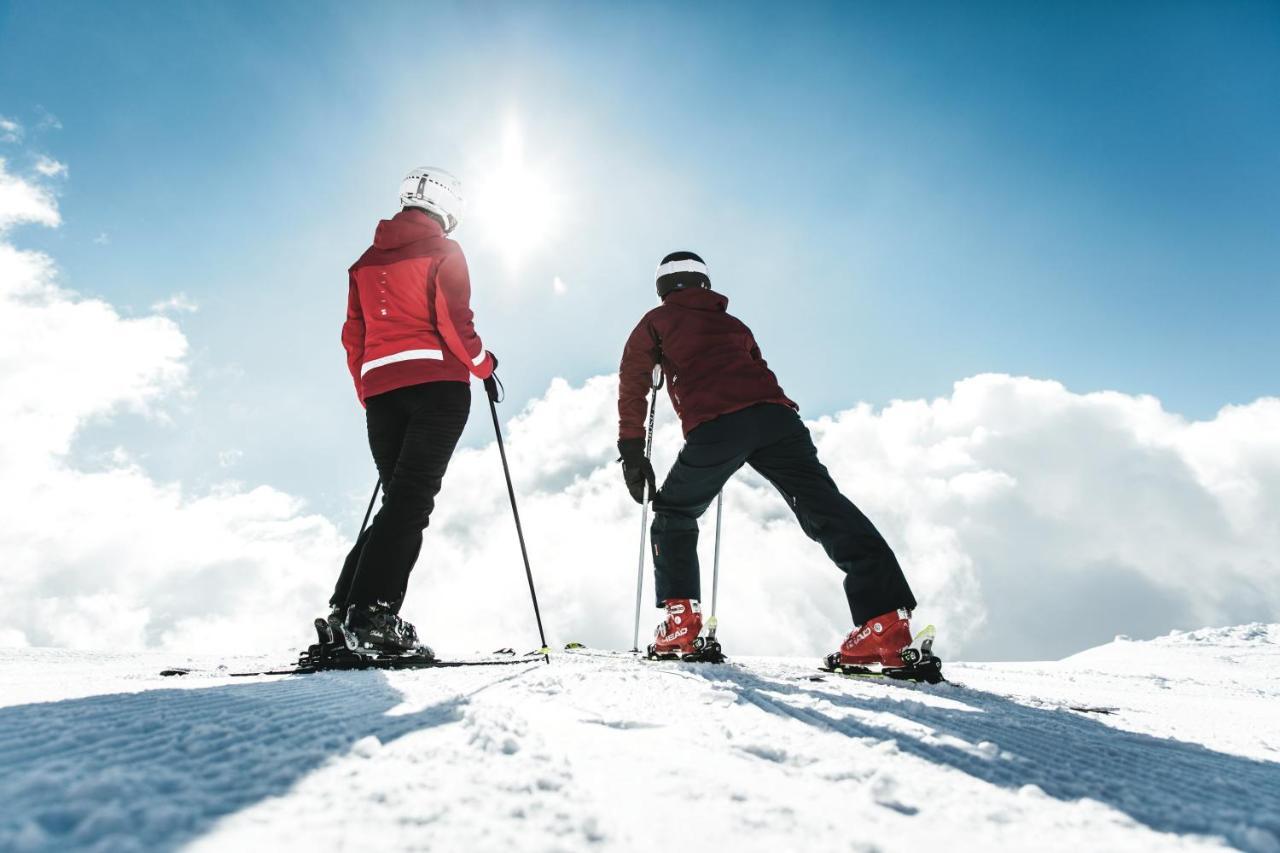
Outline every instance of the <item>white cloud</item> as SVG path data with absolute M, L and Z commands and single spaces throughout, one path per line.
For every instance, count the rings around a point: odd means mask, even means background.
M 180 484 L 156 482 L 120 451 L 88 471 L 72 466 L 68 455 L 77 434 L 89 424 L 128 410 L 146 415 L 187 382 L 187 341 L 176 324 L 163 316 L 126 319 L 105 301 L 84 298 L 58 286 L 53 260 L 41 253 L 21 250 L 0 238 L 0 483 L 0 584 L 11 607 L 0 642 L 68 646 L 282 647 L 306 638 L 307 620 L 324 601 L 328 579 L 314 569 L 338 561 L 343 546 L 329 521 L 304 512 L 299 501 L 265 486 L 246 491 L 229 486 L 204 495 L 188 493 Z M 0 223 L 35 222 L 58 224 L 57 209 L 45 190 L 0 172 Z
M 568 290 L 567 284 L 558 275 L 553 278 L 552 287 L 553 293 L 558 296 L 566 294 Z
M 41 224 L 50 227 L 57 227 L 61 221 L 53 194 L 46 188 L 9 173 L 5 158 L 0 158 L 0 236 L 15 225 L 27 223 Z
M 47 156 L 41 155 L 37 160 L 35 168 L 38 173 L 46 177 L 65 177 L 68 172 L 68 167 L 63 163 L 53 159 Z
M 155 303 L 151 307 L 152 312 L 161 314 L 180 313 L 196 313 L 200 307 L 184 293 L 180 292 L 172 295 L 166 299 Z
M 24 134 L 24 129 L 20 123 L 14 120 L 0 115 L 0 143 L 15 143 L 21 141 Z
M 91 241 L 97 245 L 108 245 L 110 241 L 109 235 L 105 232 L 101 232 Z
M 42 106 L 37 106 L 36 111 L 38 118 L 36 126 L 38 130 L 61 130 L 63 125 L 57 116 L 53 114 Z
M 1176 627 L 1275 620 L 1280 611 L 1280 531 L 1274 521 L 1280 502 L 1280 400 L 1264 399 L 1194 424 L 1163 410 L 1155 399 L 1114 393 L 1074 394 L 1055 382 L 986 374 L 959 382 L 949 398 L 896 402 L 880 411 L 862 405 L 810 424 L 823 459 L 848 495 L 877 523 L 895 548 L 921 601 L 920 619 L 938 623 L 948 651 L 989 658 L 1065 655 L 1123 632 L 1153 635 Z M 556 638 L 617 647 L 630 646 L 639 510 L 624 493 L 613 457 L 615 380 L 601 377 L 575 390 L 558 381 L 511 424 L 508 446 L 546 620 Z M 784 504 L 761 478 L 745 469 L 726 490 L 720 612 L 724 640 L 738 652 L 811 654 L 832 645 L 849 626 L 837 570 L 801 532 Z M 493 449 L 463 451 L 451 466 L 409 607 L 444 633 L 487 633 L 492 643 L 529 633 L 528 602 L 505 496 L 494 485 L 502 475 Z M 658 471 L 664 473 L 682 440 L 664 399 L 656 442 Z M 710 593 L 710 535 L 703 537 L 704 592 Z M 646 575 L 645 635 L 657 620 L 648 602 L 653 580 Z M 477 574 L 496 595 L 477 598 Z M 459 600 L 469 601 L 463 617 L 453 615 Z

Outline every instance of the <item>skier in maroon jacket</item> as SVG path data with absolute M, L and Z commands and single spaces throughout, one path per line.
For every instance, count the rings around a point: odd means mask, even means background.
M 778 489 L 808 536 L 820 543 L 845 575 L 844 588 L 855 627 L 828 665 L 902 669 L 918 660 L 919 649 L 913 649 L 908 617 L 917 603 L 891 549 L 870 521 L 839 490 L 818 458 L 810 433 L 763 358 L 750 330 L 727 311 L 728 298 L 712 290 L 706 264 L 693 252 L 675 252 L 664 258 L 655 275 L 661 305 L 646 313 L 629 337 L 620 363 L 619 442 L 626 484 L 638 504 L 651 497 L 654 515 L 651 531 L 657 606 L 666 608 L 666 618 L 658 627 L 652 651 L 656 655 L 694 656 L 702 627 L 699 566 L 697 554 L 698 520 L 737 468 L 749 464 Z M 672 404 L 681 420 L 686 442 L 661 488 L 655 492 L 655 475 L 645 452 L 645 418 L 653 365 L 661 364 Z
M 347 556 L 330 600 L 329 631 L 357 652 L 431 654 L 419 644 L 415 628 L 398 615 L 443 476 L 470 413 L 470 376 L 484 379 L 487 393 L 497 394 L 493 372 L 498 363 L 474 331 L 467 264 L 458 244 L 446 237 L 456 226 L 462 205 L 459 181 L 444 170 L 420 167 L 401 182 L 401 212 L 378 224 L 373 244 L 350 269 L 348 309 L 341 336 L 357 395 L 365 409 L 369 442 L 384 494 L 382 506 Z

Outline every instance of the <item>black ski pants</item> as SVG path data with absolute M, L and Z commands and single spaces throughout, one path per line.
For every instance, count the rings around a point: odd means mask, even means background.
M 805 534 L 822 545 L 833 562 L 845 572 L 844 588 L 854 623 L 859 626 L 871 618 L 899 608 L 915 608 L 916 601 L 892 550 L 870 521 L 840 491 L 821 462 L 806 426 L 794 410 L 779 404 L 759 404 L 699 425 L 688 434 L 685 445 L 653 501 L 652 545 L 658 607 L 671 598 L 700 598 L 700 576 L 697 549 L 699 519 L 734 472 L 747 463 L 776 487 L 797 518 Z
M 398 612 L 422 544 L 422 535 L 428 523 L 448 465 L 469 416 L 471 395 L 469 382 L 441 381 L 400 388 L 366 399 L 366 421 L 370 447 L 384 489 L 381 507 L 347 556 L 330 603 L 345 608 L 350 605 L 385 602 Z

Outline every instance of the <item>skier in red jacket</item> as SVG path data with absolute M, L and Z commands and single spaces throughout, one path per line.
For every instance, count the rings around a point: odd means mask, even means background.
M 696 655 L 702 625 L 697 547 L 698 519 L 738 467 L 749 464 L 778 489 L 808 536 L 820 543 L 845 575 L 844 586 L 855 628 L 827 664 L 888 669 L 905 668 L 917 660 L 919 649 L 913 650 L 908 617 L 917 603 L 890 547 L 869 520 L 839 490 L 818 458 L 810 433 L 763 358 L 750 330 L 727 311 L 728 298 L 712 290 L 706 264 L 693 252 L 676 252 L 664 257 L 655 277 L 661 305 L 646 313 L 629 337 L 620 363 L 619 446 L 627 486 L 638 504 L 651 497 L 654 515 L 651 531 L 657 605 L 667 609 L 650 652 L 663 656 Z M 655 363 L 662 366 L 672 404 L 681 420 L 686 442 L 661 488 L 655 492 L 655 475 L 645 451 L 646 400 Z
M 383 486 L 383 504 L 346 558 L 330 602 L 329 629 L 359 651 L 431 653 L 420 645 L 414 627 L 398 615 L 444 473 L 470 413 L 470 376 L 485 380 L 486 390 L 493 395 L 496 358 L 484 348 L 473 326 L 468 268 L 460 246 L 446 237 L 456 227 L 462 206 L 459 181 L 443 169 L 418 168 L 408 174 L 400 186 L 401 212 L 377 225 L 373 244 L 350 269 L 347 318 L 342 329 L 342 340 L 358 398 L 365 407 L 369 444 Z

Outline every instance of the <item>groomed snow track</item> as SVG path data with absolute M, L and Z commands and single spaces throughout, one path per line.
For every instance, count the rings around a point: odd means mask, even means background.
M 1080 663 L 947 666 L 947 676 L 960 684 L 929 686 L 827 677 L 811 682 L 811 662 L 753 658 L 731 666 L 637 662 L 624 655 L 560 653 L 550 665 L 398 672 L 354 672 L 246 679 L 196 673 L 177 681 L 157 678 L 159 659 L 29 651 L 0 651 L 0 677 L 13 686 L 0 717 L 0 850 L 345 849 L 650 850 L 678 827 L 692 827 L 713 847 L 741 850 L 984 849 L 1280 849 L 1280 728 L 1273 719 L 1276 679 L 1212 680 L 1207 664 L 1185 678 L 1131 675 L 1093 659 Z M 1214 707 L 1236 716 L 1225 726 L 1212 722 Z

